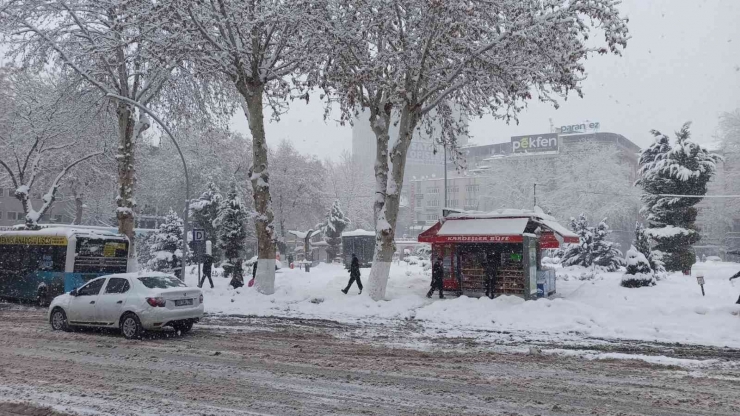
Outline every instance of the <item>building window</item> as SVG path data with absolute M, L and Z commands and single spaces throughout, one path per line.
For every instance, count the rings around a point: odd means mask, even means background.
M 1 221 L 3 217 L 2 212 L 1 210 L 0 212 L 0 219 Z
M 428 200 L 427 202 L 427 206 L 434 207 L 438 207 L 439 205 L 439 201 L 438 199 L 434 199 L 432 200 Z
M 480 184 L 472 184 L 466 186 L 466 190 L 471 193 L 474 193 L 479 191 Z
M 439 192 L 439 188 L 437 187 L 428 187 L 427 189 L 427 193 L 434 194 L 438 194 Z
M 427 220 L 430 221 L 435 221 L 439 219 L 439 215 L 437 214 L 427 214 Z
M 1 188 L 0 186 L 0 197 L 3 197 L 4 195 L 4 188 Z
M 458 206 L 458 200 L 448 200 L 447 203 L 446 207 L 454 208 Z

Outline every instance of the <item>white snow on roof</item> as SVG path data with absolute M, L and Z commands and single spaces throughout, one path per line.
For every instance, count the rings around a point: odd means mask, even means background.
M 373 231 L 369 231 L 361 229 L 356 229 L 358 230 L 351 231 L 347 231 L 342 233 L 342 237 L 346 237 L 365 236 L 375 236 L 375 232 Z
M 457 219 L 449 219 L 442 226 L 437 234 L 442 236 L 463 235 L 522 235 L 529 220 L 528 218 L 491 218 L 471 219 L 467 220 Z
M 571 231 L 566 228 L 557 222 L 550 220 L 540 220 L 539 222 L 556 233 L 564 237 L 578 237 L 578 235 Z
M 308 233 L 308 231 L 304 232 L 301 231 L 289 230 L 288 233 L 293 235 L 300 239 L 305 239 Z M 322 231 L 320 230 L 313 230 L 311 236 L 312 237 L 320 233 Z
M 540 211 L 517 209 L 502 209 L 487 212 L 481 211 L 463 211 L 456 213 L 452 213 L 445 217 L 447 219 L 464 218 L 501 218 L 524 217 L 528 217 L 534 219 L 539 219 L 557 222 L 555 218 Z

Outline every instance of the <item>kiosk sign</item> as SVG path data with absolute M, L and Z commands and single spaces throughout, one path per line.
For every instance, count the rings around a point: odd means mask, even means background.
M 515 136 L 511 137 L 512 149 L 512 153 L 534 153 L 558 151 L 558 133 L 548 133 L 544 134 L 523 136 Z

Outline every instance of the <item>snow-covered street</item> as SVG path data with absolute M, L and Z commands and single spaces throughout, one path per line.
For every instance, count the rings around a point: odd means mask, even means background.
M 477 339 L 428 337 L 412 322 L 347 324 L 311 319 L 208 317 L 187 336 L 158 335 L 139 341 L 127 341 L 114 332 L 77 331 L 70 333 L 51 331 L 42 310 L 12 305 L 0 305 L 0 415 L 53 415 L 72 415 L 136 415 L 159 414 L 196 415 L 321 415 L 332 414 L 403 415 L 674 415 L 738 415 L 740 407 L 736 389 L 740 374 L 734 366 L 738 352 L 711 348 L 703 349 L 671 346 L 672 353 L 693 358 L 640 357 L 628 361 L 625 352 L 648 351 L 648 344 L 629 344 L 599 358 L 577 350 L 552 353 L 556 345 L 514 344 L 509 345 L 491 344 Z
M 520 340 L 573 343 L 581 345 L 599 344 L 604 340 L 633 340 L 666 343 L 684 343 L 723 347 L 740 348 L 740 305 L 734 304 L 740 294 L 740 284 L 728 281 L 729 276 L 740 270 L 740 263 L 696 263 L 693 274 L 704 273 L 706 296 L 702 296 L 696 277 L 673 274 L 653 287 L 634 289 L 624 288 L 619 285 L 621 273 L 603 273 L 592 281 L 577 280 L 583 269 L 558 269 L 557 295 L 552 298 L 526 302 L 517 297 L 480 298 L 454 297 L 426 299 L 425 295 L 429 287 L 430 275 L 421 264 L 393 263 L 386 301 L 374 302 L 365 294 L 360 295 L 354 286 L 347 296 L 340 292 L 348 280 L 348 272 L 340 265 L 322 264 L 308 272 L 296 269 L 281 268 L 277 274 L 275 295 L 263 296 L 251 288 L 244 287 L 235 291 L 228 286 L 228 279 L 215 278 L 216 289 L 204 286 L 206 312 L 212 314 L 314 318 L 347 323 L 386 323 L 396 321 L 411 321 L 421 326 L 425 331 L 445 337 L 470 337 L 492 341 Z M 196 285 L 196 276 L 190 272 L 187 283 Z M 370 269 L 362 269 L 363 279 L 367 277 Z

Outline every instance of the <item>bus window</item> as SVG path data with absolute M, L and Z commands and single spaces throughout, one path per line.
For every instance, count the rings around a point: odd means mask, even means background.
M 74 265 L 74 273 L 124 273 L 127 271 L 128 241 L 117 239 L 91 238 L 81 237 L 77 239 L 76 255 Z

